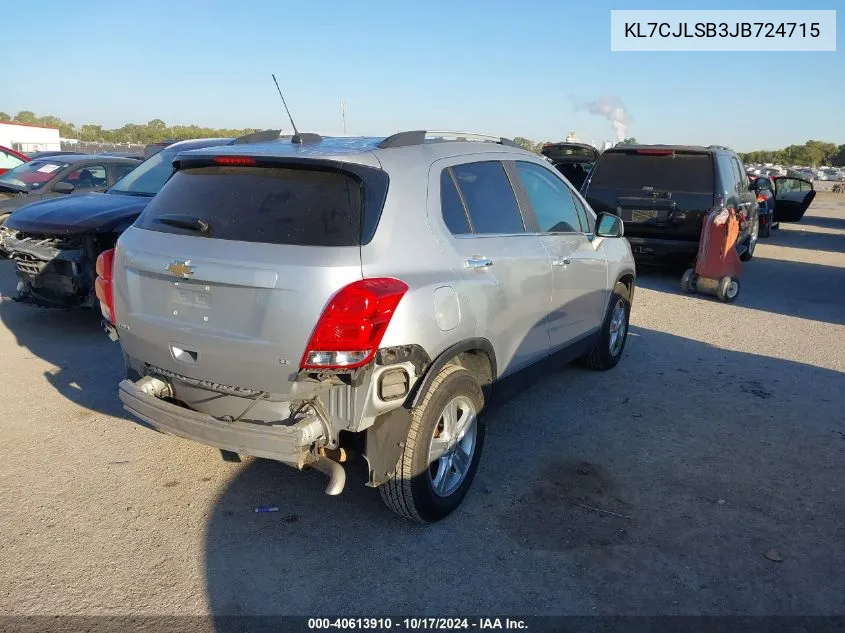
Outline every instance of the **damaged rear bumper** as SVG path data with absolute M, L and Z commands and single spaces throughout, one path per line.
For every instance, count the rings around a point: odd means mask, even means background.
M 325 436 L 322 422 L 315 416 L 309 416 L 290 425 L 269 425 L 246 422 L 225 422 L 207 414 L 188 409 L 143 392 L 131 380 L 123 380 L 119 385 L 119 396 L 125 409 L 156 430 L 232 452 L 276 460 L 300 469 L 312 461 L 311 448 Z

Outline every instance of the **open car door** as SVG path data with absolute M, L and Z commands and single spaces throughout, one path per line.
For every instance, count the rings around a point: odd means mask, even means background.
M 816 194 L 810 181 L 792 177 L 773 177 L 775 199 L 774 222 L 800 222 Z

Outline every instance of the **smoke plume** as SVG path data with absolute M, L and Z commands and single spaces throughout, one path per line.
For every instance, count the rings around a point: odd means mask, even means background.
M 617 142 L 623 140 L 626 136 L 627 126 L 630 122 L 630 117 L 624 105 L 618 96 L 613 96 L 605 95 L 596 100 L 584 102 L 576 102 L 576 110 L 585 109 L 596 115 L 602 116 L 610 121 L 613 129 L 615 138 Z

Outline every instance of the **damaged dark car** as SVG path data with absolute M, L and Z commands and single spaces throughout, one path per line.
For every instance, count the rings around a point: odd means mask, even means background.
M 0 229 L 0 250 L 16 262 L 18 300 L 45 307 L 64 308 L 83 308 L 98 305 L 94 293 L 96 259 L 102 251 L 113 248 L 120 234 L 131 225 L 172 174 L 172 163 L 177 154 L 183 151 L 233 143 L 233 138 L 187 140 L 171 145 L 141 163 L 134 161 L 132 170 L 103 192 L 60 197 L 29 204 L 14 211 Z

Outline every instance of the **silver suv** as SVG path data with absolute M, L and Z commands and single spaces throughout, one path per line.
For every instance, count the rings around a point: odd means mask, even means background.
M 345 485 L 344 461 L 353 453 L 364 454 L 369 470 L 368 486 L 379 487 L 386 505 L 401 516 L 421 522 L 438 521 L 457 507 L 471 485 L 482 451 L 486 423 L 481 415 L 493 393 L 531 373 L 523 371 L 577 359 L 600 371 L 616 366 L 624 350 L 636 268 L 618 216 L 594 213 L 575 189 L 543 158 L 502 139 L 412 131 L 385 138 L 322 138 L 309 134 L 257 144 L 196 150 L 177 155 L 174 174 L 136 222 L 98 262 L 97 295 L 112 335 L 120 340 L 128 370 L 118 392 L 126 409 L 157 430 L 217 447 L 228 460 L 242 454 L 274 459 L 298 469 L 310 467 L 329 475 L 328 494 L 339 494 Z

